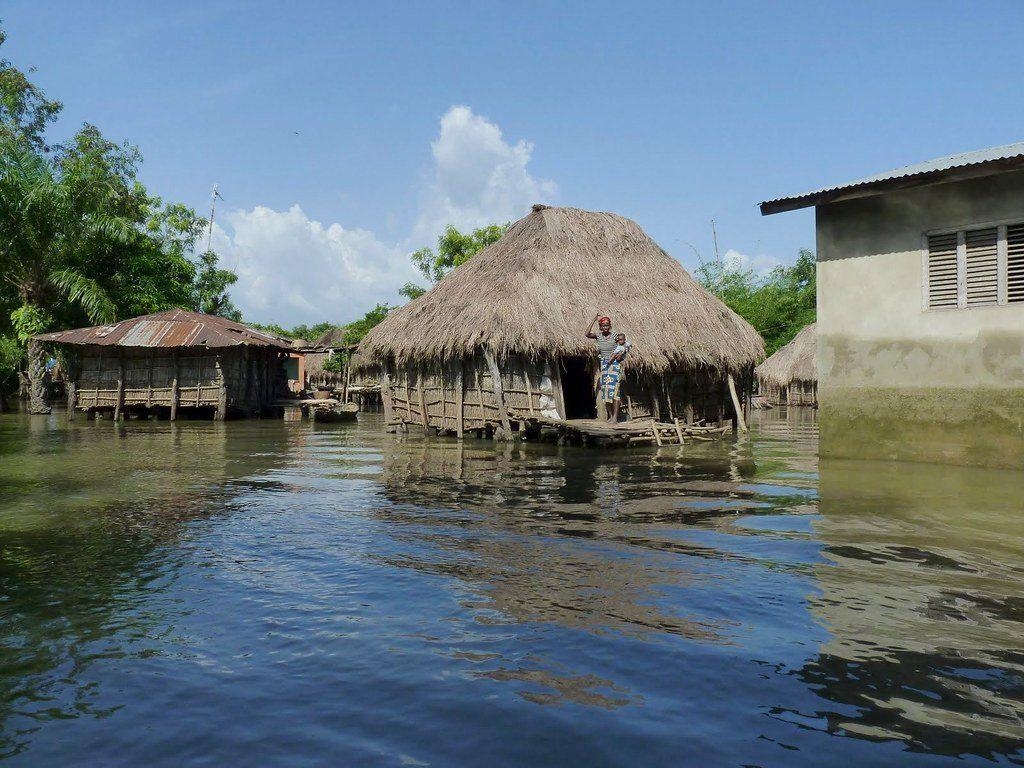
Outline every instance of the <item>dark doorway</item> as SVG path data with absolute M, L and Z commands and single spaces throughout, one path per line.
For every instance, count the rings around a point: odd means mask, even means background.
M 561 378 L 563 395 L 567 419 L 596 418 L 594 379 L 590 360 L 582 357 L 571 357 L 561 359 Z

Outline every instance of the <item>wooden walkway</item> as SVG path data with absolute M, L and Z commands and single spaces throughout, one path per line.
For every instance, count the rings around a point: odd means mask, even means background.
M 682 423 L 677 419 L 670 423 L 655 421 L 652 417 L 616 423 L 595 419 L 583 419 L 561 420 L 520 413 L 512 417 L 525 425 L 528 431 L 553 432 L 557 435 L 559 442 L 604 447 L 618 447 L 632 445 L 682 445 L 688 442 L 710 441 L 721 437 L 732 430 L 728 424 L 721 427 Z

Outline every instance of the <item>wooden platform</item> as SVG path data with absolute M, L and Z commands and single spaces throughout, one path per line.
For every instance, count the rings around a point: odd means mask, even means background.
M 561 443 L 570 443 L 603 447 L 618 447 L 632 445 L 682 445 L 688 442 L 710 441 L 721 437 L 732 430 L 730 426 L 715 427 L 698 424 L 689 425 L 676 420 L 670 423 L 655 421 L 652 417 L 617 423 L 595 419 L 582 419 L 560 420 L 534 415 L 519 415 L 517 420 L 526 425 L 527 431 L 554 432 Z

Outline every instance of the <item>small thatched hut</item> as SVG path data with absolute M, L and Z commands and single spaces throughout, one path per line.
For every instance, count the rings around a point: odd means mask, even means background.
M 743 395 L 750 391 L 755 363 L 764 356 L 763 340 L 748 323 L 700 286 L 634 222 L 613 214 L 538 205 L 497 241 L 446 276 L 428 293 L 391 313 L 364 338 L 354 365 L 379 371 L 386 421 L 418 424 L 461 435 L 468 430 L 514 430 L 518 414 L 535 414 L 562 420 L 596 417 L 595 387 L 599 368 L 594 343 L 583 334 L 596 312 L 611 316 L 615 331 L 626 333 L 634 347 L 624 367 L 622 402 L 631 419 L 649 415 L 664 420 L 723 422 L 732 411 L 726 377 L 732 373 Z
M 220 317 L 176 309 L 105 325 L 37 335 L 34 342 L 59 346 L 67 363 L 67 385 L 69 414 L 77 409 L 89 412 L 111 411 L 117 419 L 127 411 L 163 413 L 174 420 L 182 409 L 224 420 L 230 412 L 242 415 L 260 414 L 272 407 L 285 376 L 282 364 L 288 358 L 289 342 Z
M 773 404 L 817 406 L 817 391 L 818 379 L 815 359 L 817 342 L 816 331 L 816 324 L 812 323 L 801 330 L 791 342 L 778 350 L 755 369 L 760 394 Z

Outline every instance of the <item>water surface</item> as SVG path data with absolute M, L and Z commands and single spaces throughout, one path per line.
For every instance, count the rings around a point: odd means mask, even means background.
M 794 409 L 789 415 L 761 414 L 749 439 L 607 453 L 529 444 L 507 446 L 383 434 L 373 414 L 358 424 L 94 422 L 0 414 L 0 759 L 11 765 L 206 765 L 657 766 L 1024 765 L 1024 474 L 930 466 L 817 461 L 814 413 Z

